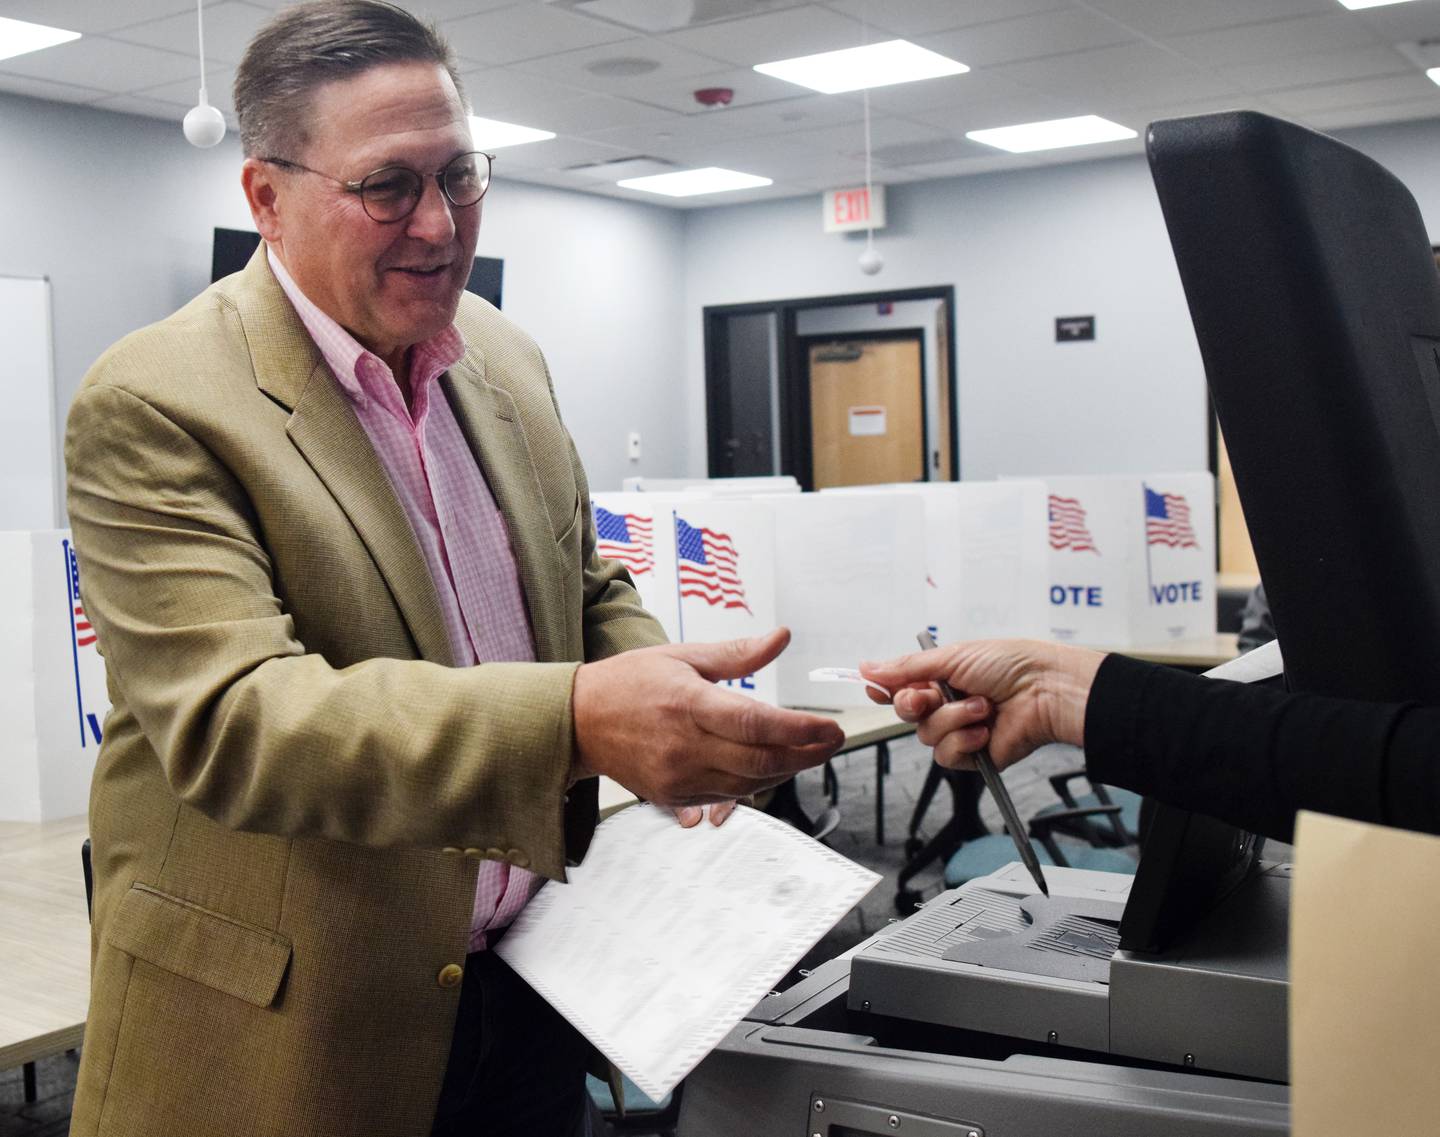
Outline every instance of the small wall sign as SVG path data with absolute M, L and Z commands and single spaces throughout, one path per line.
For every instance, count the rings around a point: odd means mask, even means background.
M 828 191 L 822 195 L 822 219 L 825 233 L 871 229 L 883 229 L 886 223 L 885 204 L 885 186 L 875 185 L 869 194 L 864 186 Z
M 884 436 L 887 432 L 887 414 L 885 406 L 851 406 L 848 413 L 850 436 Z
M 1095 341 L 1095 315 L 1086 316 L 1060 317 L 1055 320 L 1055 338 L 1057 343 L 1088 341 Z

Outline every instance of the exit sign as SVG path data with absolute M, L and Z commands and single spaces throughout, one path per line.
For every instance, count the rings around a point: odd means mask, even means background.
M 827 191 L 823 196 L 822 203 L 824 232 L 840 232 L 873 228 L 880 229 L 885 227 L 885 204 L 884 187 L 876 185 L 870 193 L 863 187 Z

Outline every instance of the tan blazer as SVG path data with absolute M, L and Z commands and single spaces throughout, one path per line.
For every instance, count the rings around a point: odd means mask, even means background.
M 479 859 L 503 859 L 558 879 L 584 851 L 596 816 L 593 779 L 565 794 L 573 744 L 569 699 L 576 662 L 664 641 L 619 565 L 597 558 L 586 483 L 535 344 L 485 302 L 466 295 L 458 319 L 469 349 L 443 383 L 507 522 L 534 632 L 538 663 L 453 668 L 435 588 L 405 515 L 359 423 L 269 270 L 262 247 L 243 272 L 217 283 L 176 314 L 119 342 L 88 373 L 67 422 L 68 502 L 87 606 L 106 658 L 112 702 L 94 779 L 90 815 L 96 871 L 93 986 L 71 1133 L 157 1137 L 403 1137 L 428 1133 L 448 1052 Z

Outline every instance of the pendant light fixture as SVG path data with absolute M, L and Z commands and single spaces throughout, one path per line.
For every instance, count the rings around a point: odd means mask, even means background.
M 222 113 L 208 102 L 206 84 L 203 27 L 203 0 L 197 0 L 197 25 L 199 45 L 200 82 L 198 104 L 187 112 L 183 121 L 183 131 L 187 140 L 198 148 L 211 148 L 222 140 L 226 131 L 226 124 Z
M 866 209 L 866 245 L 858 259 L 858 265 L 863 274 L 873 276 L 880 272 L 884 264 L 884 258 L 874 246 L 874 232 L 873 225 L 874 209 L 872 175 L 871 117 L 868 87 L 862 91 L 864 127 Z M 868 15 L 868 0 L 861 8 L 862 38 L 865 44 L 869 43 Z

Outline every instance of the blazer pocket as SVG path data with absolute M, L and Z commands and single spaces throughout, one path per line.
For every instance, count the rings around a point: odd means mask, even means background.
M 117 949 L 172 973 L 262 1008 L 272 1005 L 293 952 L 290 941 L 269 930 L 234 919 L 140 883 L 134 884 L 119 905 L 107 939 Z

